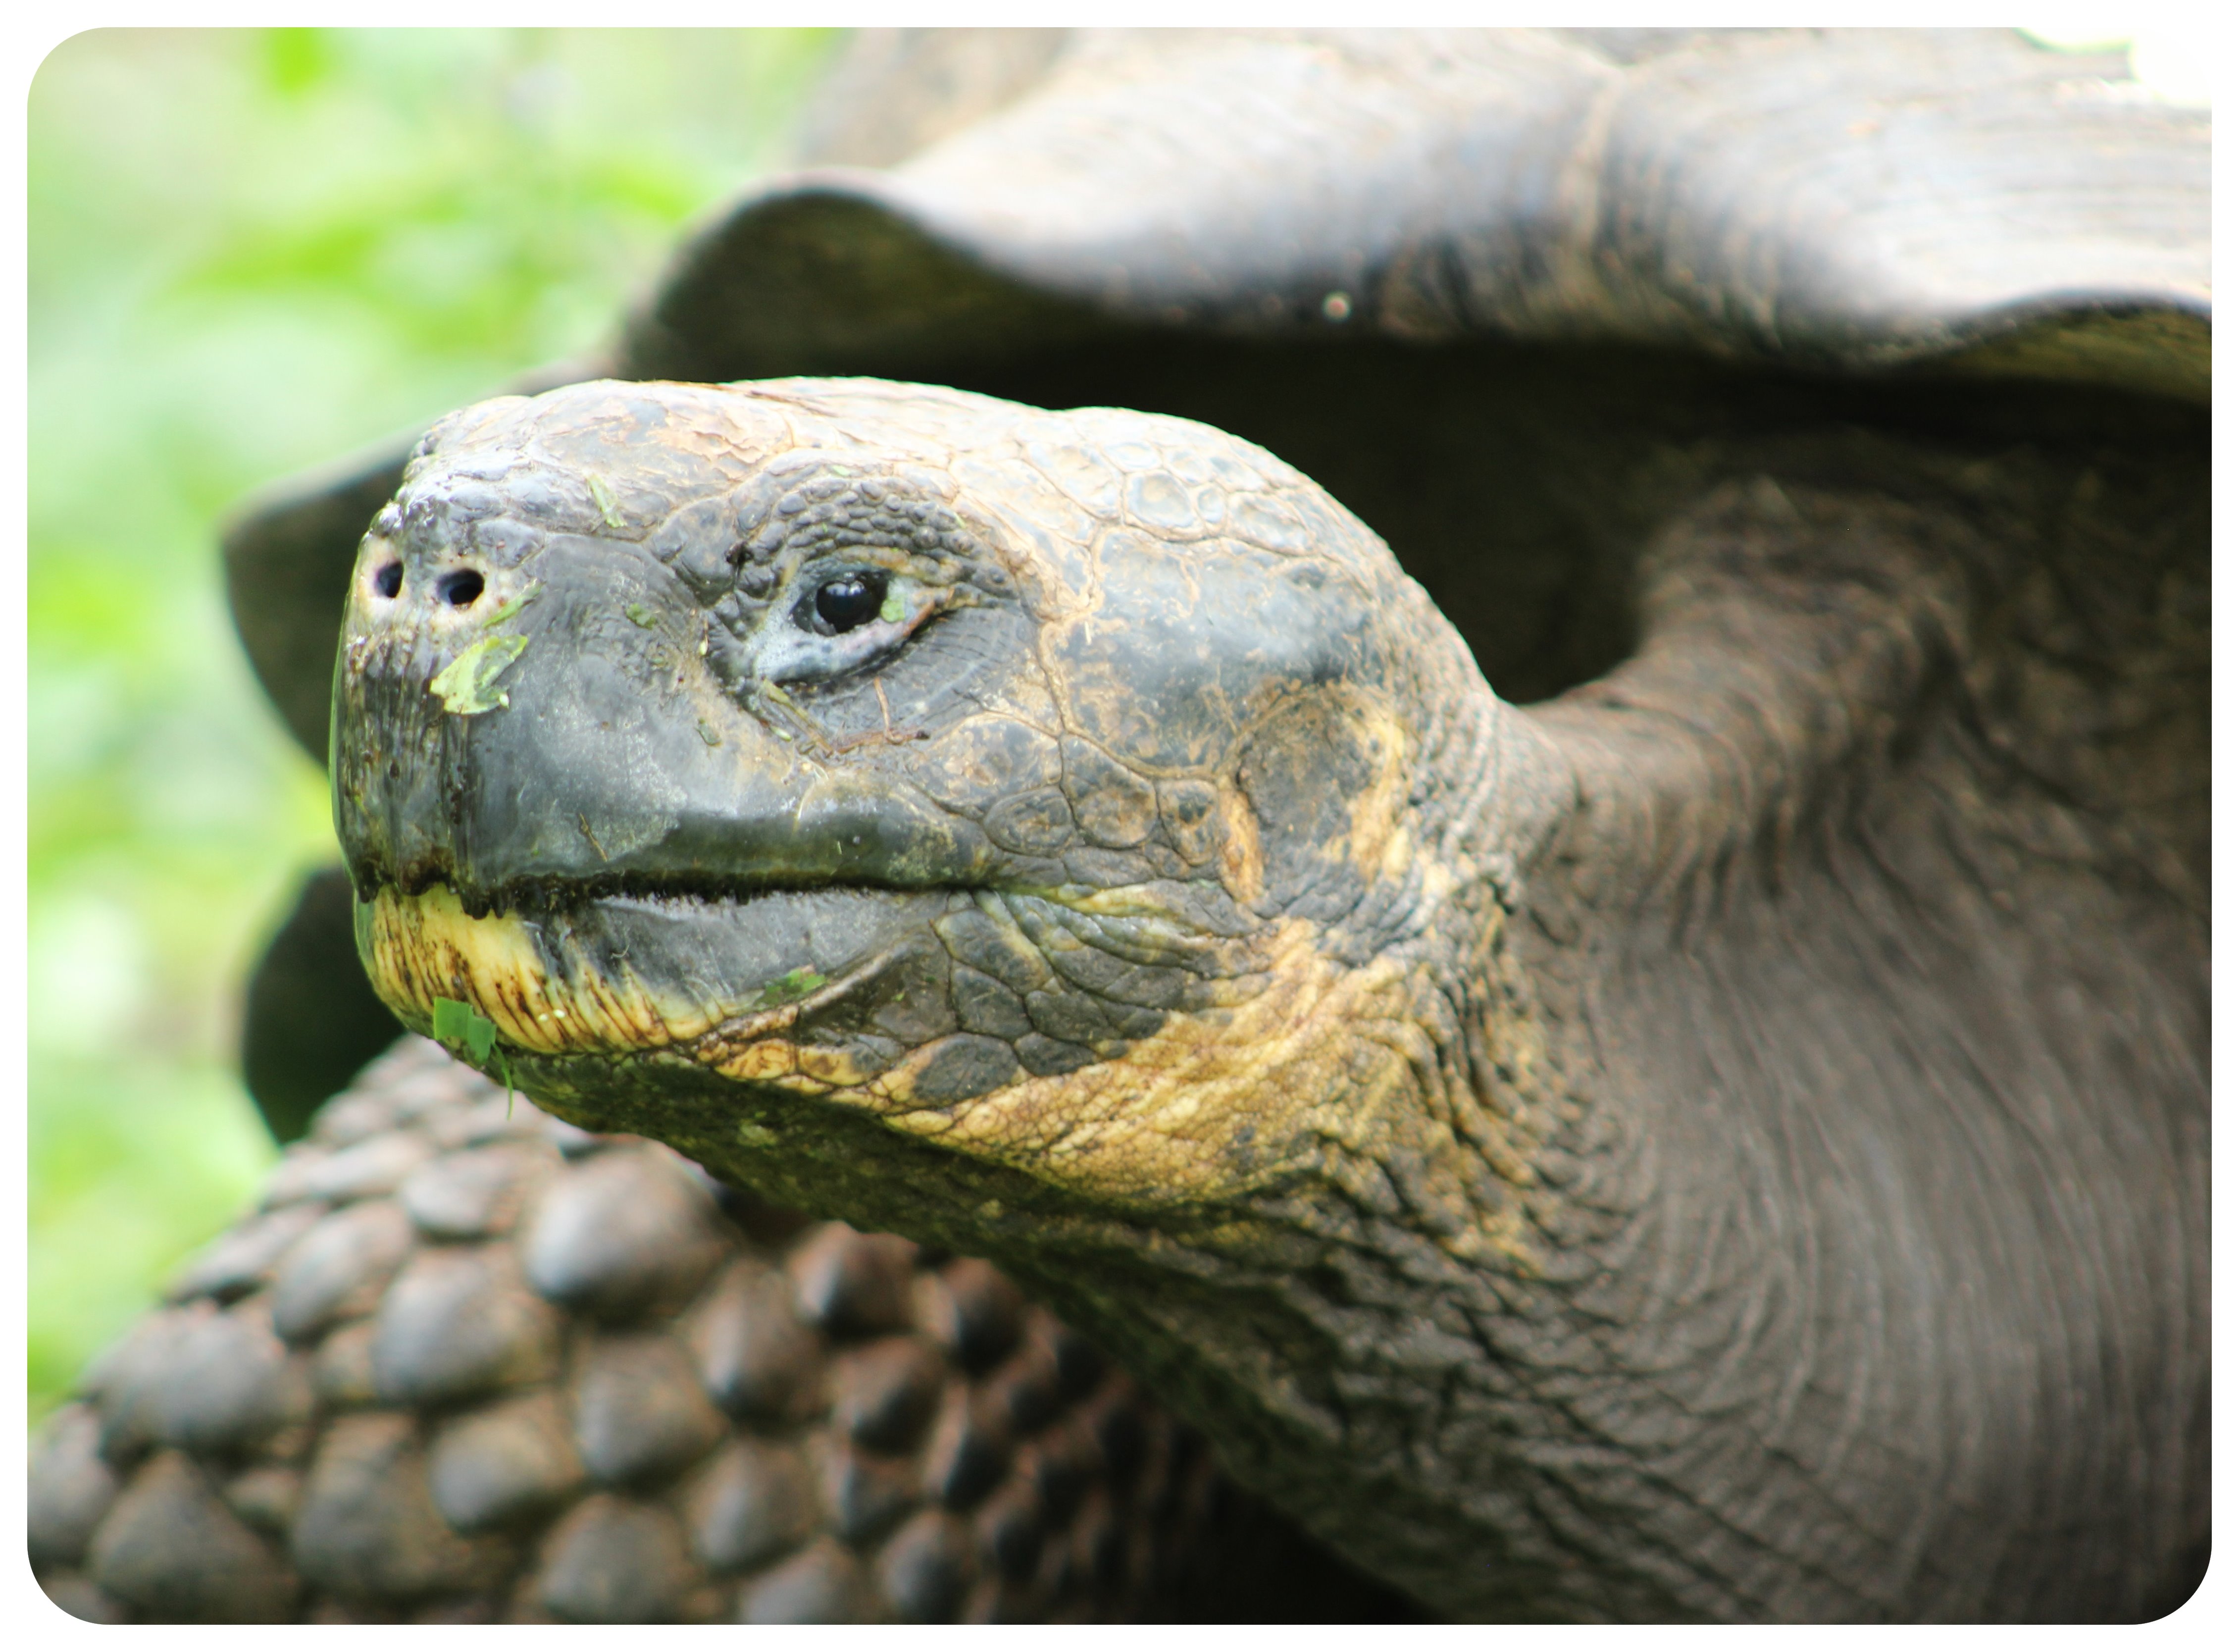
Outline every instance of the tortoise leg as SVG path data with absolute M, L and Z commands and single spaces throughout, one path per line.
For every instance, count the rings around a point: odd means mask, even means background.
M 317 1113 L 249 1215 L 184 1268 L 165 1302 L 89 1369 L 76 1400 L 47 1421 L 31 1453 L 29 1549 L 49 1596 L 76 1616 L 108 1621 L 721 1621 L 1377 1618 L 1411 1615 L 1408 1603 L 1358 1575 L 1219 1476 L 1204 1442 L 1150 1404 L 1129 1378 L 987 1264 L 783 1211 L 720 1185 L 668 1149 L 636 1137 L 588 1136 L 507 1096 L 424 1040 L 407 1036 Z

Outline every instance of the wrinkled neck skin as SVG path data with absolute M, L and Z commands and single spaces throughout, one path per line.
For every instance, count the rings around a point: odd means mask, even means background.
M 1519 946 L 1584 1122 L 1565 1202 L 1574 1222 L 1608 1210 L 1558 1285 L 1565 1332 L 1543 1342 L 1510 1321 L 1513 1365 L 1566 1370 L 1565 1412 L 1595 1438 L 1595 1467 L 1558 1455 L 1547 1524 L 1590 1553 L 1612 1509 L 1639 1509 L 1631 1578 L 1676 1611 L 1772 1617 L 2139 1617 L 2170 1609 L 2207 1531 L 2205 559 L 2184 507 L 2130 505 L 2170 519 L 2130 550 L 2072 500 L 2033 523 L 2020 496 L 1903 503 L 1759 480 L 1714 494 L 1673 525 L 1646 570 L 1650 636 L 1634 662 L 1538 715 L 1577 765 L 1582 807 L 1537 869 L 1529 939 Z
M 1414 730 L 1345 849 L 1359 876 L 1301 889 L 1252 936 L 1236 990 L 1180 1044 L 1148 1039 L 1116 1078 L 1092 1067 L 1019 1113 L 1007 1096 L 884 1113 L 752 1098 L 681 1063 L 628 1117 L 531 1086 L 558 1113 L 661 1135 L 726 1176 L 799 1203 L 992 1257 L 1032 1284 L 1215 1438 L 1232 1471 L 1369 1568 L 1449 1615 L 1604 1619 L 2140 1615 L 2203 1518 L 2204 1398 L 2204 1338 L 2205 1082 L 2203 859 L 2119 802 L 2175 736 L 2122 734 L 2099 785 L 2050 785 L 2030 763 L 2033 643 L 2000 606 L 2016 576 L 1962 512 L 1758 483 L 1717 490 L 1672 523 L 1650 558 L 1642 650 L 1611 677 L 1534 711 L 1498 703 L 1444 630 L 1398 703 Z M 1322 737 L 1310 719 L 1287 738 L 1302 763 Z M 1191 1078 L 1164 1090 L 1142 1076 L 1162 1062 Z M 1135 1086 L 1117 1123 L 1102 1083 Z
M 1363 1129 L 1236 1219 L 1137 1252 L 1132 1288 L 1081 1291 L 1066 1267 L 1020 1263 L 1136 1356 L 1221 1439 L 1233 1469 L 1365 1563 L 1454 1615 L 1644 1618 L 2135 1617 L 2162 1609 L 2206 1529 L 2205 942 L 2199 848 L 2123 802 L 2170 792 L 2198 709 L 2180 688 L 2133 716 L 2128 736 L 2044 721 L 2019 692 L 2042 639 L 1996 629 L 2015 571 L 1956 515 L 1759 483 L 1717 494 L 1672 526 L 1649 570 L 1646 645 L 1614 676 L 1536 714 L 1500 709 L 1505 749 L 1562 750 L 1571 805 L 1491 906 L 1458 905 L 1404 1014 L 1359 1034 L 1378 1053 L 1412 1045 L 1391 1129 Z M 2050 796 L 2033 743 L 2094 738 L 2137 753 Z

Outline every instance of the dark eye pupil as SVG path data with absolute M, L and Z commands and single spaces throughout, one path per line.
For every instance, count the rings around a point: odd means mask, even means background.
M 876 573 L 851 574 L 826 583 L 817 592 L 814 603 L 818 615 L 836 632 L 845 632 L 858 628 L 877 616 L 885 598 L 887 582 L 884 576 Z

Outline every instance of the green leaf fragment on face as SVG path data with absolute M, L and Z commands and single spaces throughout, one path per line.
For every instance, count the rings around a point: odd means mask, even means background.
M 432 1017 L 434 1036 L 440 1042 L 464 1047 L 473 1062 L 478 1065 L 487 1061 L 495 1047 L 497 1030 L 494 1023 L 464 1003 L 439 996 L 435 1001 Z
M 889 623 L 899 623 L 904 616 L 905 608 L 902 597 L 899 590 L 889 588 L 880 610 L 879 616 L 881 621 Z
M 650 629 L 654 628 L 657 623 L 657 617 L 651 610 L 638 603 L 632 603 L 625 606 L 624 612 L 626 616 L 641 628 Z
M 517 614 L 541 593 L 541 582 L 531 581 L 482 622 L 483 629 L 492 629 Z
M 448 710 L 461 716 L 477 715 L 508 703 L 495 689 L 496 680 L 525 650 L 528 639 L 522 636 L 486 636 L 467 649 L 430 682 L 430 690 L 441 699 Z
M 608 526 L 618 530 L 627 526 L 614 493 L 602 477 L 594 473 L 588 477 L 589 490 L 603 519 Z
M 699 735 L 705 743 L 711 747 L 719 746 L 721 743 L 721 735 L 703 719 L 699 721 L 697 725 Z
M 754 1007 L 758 1009 L 774 1008 L 806 996 L 826 983 L 827 977 L 813 970 L 801 968 L 794 969 L 764 987 Z

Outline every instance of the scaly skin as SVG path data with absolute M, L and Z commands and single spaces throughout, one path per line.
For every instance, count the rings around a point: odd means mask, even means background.
M 2157 738 L 2082 787 L 1997 786 L 2042 723 L 2043 684 L 2012 687 L 2000 613 L 2026 531 L 1982 525 L 2003 484 L 1918 471 L 1899 496 L 1847 482 L 1707 481 L 1650 556 L 1643 649 L 1613 676 L 1538 713 L 1498 702 L 1450 627 L 1359 522 L 1266 453 L 1185 421 L 1093 410 L 1064 414 L 868 380 L 728 387 L 596 383 L 468 409 L 434 430 L 360 553 L 335 684 L 335 799 L 371 978 L 415 1029 L 448 997 L 493 1022 L 504 1068 L 545 1107 L 591 1129 L 646 1133 L 777 1199 L 999 1260 L 1213 1436 L 1232 1470 L 1376 1573 L 1457 1616 L 2135 1615 L 2166 1595 L 2204 1528 L 2202 1389 L 2154 1394 L 2139 1374 L 2204 1335 L 2204 1295 L 2181 1279 L 2204 1218 L 2204 936 L 2181 803 L 2135 803 L 2189 760 L 2191 689 L 2133 685 Z M 2076 990 L 2138 1006 L 2123 1038 L 2055 1053 L 2043 1019 Z M 2140 1460 L 2182 1491 L 2139 1489 L 2111 1465 Z M 2138 1299 L 2113 1282 L 2159 1269 L 2180 1282 Z M 1948 902 L 1950 928 L 1890 914 Z
M 101 1358 L 32 1443 L 28 1528 L 31 1564 L 50 1598 L 76 1616 L 100 1622 L 922 1622 L 1385 1615 L 1399 1606 L 1221 1485 L 1202 1447 L 990 1267 L 787 1214 L 715 1188 L 658 1143 L 584 1134 L 506 1095 L 421 1039 L 406 1037 L 325 1106 L 269 1181 L 262 1205 L 186 1266 L 159 1309 Z

